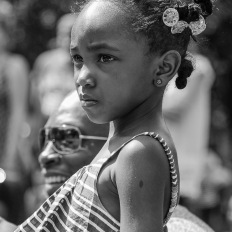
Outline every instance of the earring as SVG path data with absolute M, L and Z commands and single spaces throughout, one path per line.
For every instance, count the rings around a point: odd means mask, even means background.
M 158 84 L 158 86 L 162 84 L 162 80 L 160 79 L 158 79 L 154 81 L 157 86 Z

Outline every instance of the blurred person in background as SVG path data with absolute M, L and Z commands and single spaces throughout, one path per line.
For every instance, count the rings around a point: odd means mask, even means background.
M 0 135 L 0 168 L 4 169 L 6 173 L 6 178 L 5 182 L 0 184 L 0 216 L 3 216 L 10 221 L 14 223 L 20 223 L 25 216 L 24 208 L 22 199 L 26 188 L 30 170 L 27 164 L 30 163 L 30 151 L 29 146 L 25 139 L 25 127 L 27 119 L 27 101 L 29 85 L 29 81 L 28 77 L 29 69 L 28 62 L 22 56 L 12 52 L 15 38 L 14 33 L 17 26 L 17 22 L 14 16 L 15 14 L 13 6 L 8 1 L 0 1 Z
M 196 58 L 195 65 L 195 70 L 189 78 L 187 87 L 181 91 L 176 88 L 174 81 L 171 81 L 164 95 L 164 103 L 163 105 L 165 118 L 176 146 L 179 158 L 180 178 L 180 204 L 185 206 L 192 212 L 204 220 L 215 229 L 220 225 L 220 212 L 217 210 L 215 218 L 215 208 L 218 208 L 220 201 L 218 189 L 223 185 L 228 185 L 231 179 L 229 172 L 223 168 L 220 162 L 214 160 L 220 156 L 212 153 L 209 149 L 210 121 L 211 121 L 211 89 L 215 79 L 215 74 L 211 64 L 207 57 L 200 55 L 195 47 L 189 47 L 193 51 Z M 211 179 L 215 177 L 215 173 L 223 173 L 223 177 L 221 176 L 214 180 Z M 210 169 L 210 177 L 206 171 L 211 164 L 213 168 Z M 191 53 L 188 59 L 192 59 Z
M 214 232 L 214 230 L 207 224 L 194 214 L 189 211 L 186 207 L 179 205 L 178 205 L 172 216 L 169 221 L 167 225 L 168 229 L 168 232 Z
M 231 170 L 224 166 L 221 159 L 218 154 L 210 150 L 207 158 L 207 162 L 204 167 L 203 177 L 201 184 L 201 194 L 198 203 L 200 207 L 199 208 L 200 213 L 199 216 L 205 221 L 213 227 L 215 231 L 219 231 L 226 230 L 228 222 L 227 223 L 226 212 L 228 202 L 228 198 L 225 194 L 232 185 L 232 176 Z
M 71 28 L 74 22 L 75 16 L 74 14 L 65 14 L 58 20 L 57 25 L 57 34 L 55 39 L 55 47 L 51 49 L 40 54 L 35 61 L 31 74 L 32 84 L 32 90 L 33 96 L 38 97 L 40 108 L 40 110 L 45 122 L 54 110 L 56 109 L 68 92 L 75 89 L 73 78 L 73 69 L 69 51 L 70 42 Z

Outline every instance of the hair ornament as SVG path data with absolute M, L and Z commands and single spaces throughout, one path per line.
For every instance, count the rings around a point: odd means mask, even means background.
M 181 33 L 186 29 L 184 28 L 190 28 L 192 35 L 198 35 L 203 32 L 206 28 L 206 25 L 204 17 L 201 15 L 199 15 L 199 20 L 188 23 L 186 21 L 180 20 L 179 19 L 179 15 L 178 11 L 174 8 L 169 8 L 165 10 L 163 14 L 163 21 L 166 26 L 171 27 L 171 32 L 172 34 Z
M 174 8 L 169 8 L 165 10 L 163 14 L 163 21 L 166 26 L 171 27 L 172 27 L 178 23 L 179 19 L 179 15 L 178 11 Z

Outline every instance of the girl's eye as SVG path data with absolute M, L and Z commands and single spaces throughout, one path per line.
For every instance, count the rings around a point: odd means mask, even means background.
M 73 63 L 77 64 L 81 64 L 83 62 L 83 58 L 79 55 L 73 55 L 72 58 Z
M 103 63 L 107 63 L 111 62 L 115 60 L 115 58 L 109 55 L 100 55 L 99 57 L 99 61 Z

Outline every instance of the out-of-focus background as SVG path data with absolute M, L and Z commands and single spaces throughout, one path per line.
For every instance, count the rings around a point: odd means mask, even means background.
M 74 88 L 72 76 L 72 65 L 69 55 L 69 44 L 70 26 L 74 19 L 66 14 L 70 12 L 73 0 L 0 0 L 0 144 L 0 167 L 6 171 L 7 175 L 6 181 L 0 184 L 0 215 L 12 222 L 18 224 L 33 212 L 37 200 L 33 197 L 35 186 L 44 184 L 41 176 L 37 159 L 39 154 L 38 141 L 39 130 L 44 124 L 49 116 L 66 94 Z M 208 153 L 205 166 L 197 188 L 198 198 L 191 202 L 185 196 L 180 200 L 212 227 L 215 231 L 226 232 L 232 231 L 232 90 L 232 0 L 217 0 L 215 4 L 214 14 L 208 18 L 207 30 L 198 37 L 199 45 L 196 51 L 204 57 L 202 64 L 202 70 L 211 63 L 212 70 L 205 68 L 205 75 L 211 78 L 210 87 L 206 90 L 209 100 L 209 104 L 199 108 L 195 118 L 202 114 L 207 108 L 209 112 L 207 133 L 205 137 Z M 200 157 L 189 156 L 189 160 L 201 160 Z

